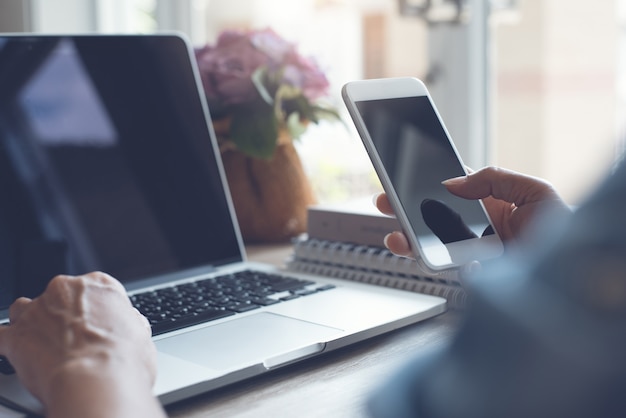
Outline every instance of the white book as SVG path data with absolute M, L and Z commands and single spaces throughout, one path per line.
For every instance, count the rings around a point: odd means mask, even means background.
M 327 204 L 309 206 L 307 216 L 307 232 L 309 237 L 322 240 L 348 242 L 373 246 L 384 247 L 383 240 L 385 235 L 392 231 L 401 230 L 399 223 L 395 218 L 384 215 L 376 209 L 371 201 L 354 201 L 349 203 L 332 205 Z
M 313 205 L 308 208 L 307 233 L 295 241 L 293 253 L 287 263 L 287 268 L 291 270 L 398 288 L 443 297 L 448 300 L 448 306 L 455 308 L 464 308 L 466 301 L 466 294 L 459 281 L 457 269 L 434 271 L 428 268 L 422 260 L 397 256 L 384 248 L 383 239 L 391 231 L 402 230 L 396 219 L 380 213 L 369 198 L 338 204 Z

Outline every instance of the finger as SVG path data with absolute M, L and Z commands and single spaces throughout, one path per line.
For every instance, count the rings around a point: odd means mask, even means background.
M 394 254 L 406 257 L 413 257 L 410 245 L 406 237 L 403 233 L 398 231 L 395 231 L 391 233 L 386 235 L 384 239 L 384 245 Z
M 94 271 L 77 277 L 88 281 L 93 284 L 99 284 L 114 289 L 120 293 L 126 294 L 125 288 L 123 286 L 119 281 L 112 276 L 106 273 L 99 271 Z
M 29 306 L 32 301 L 31 299 L 24 297 L 20 297 L 14 301 L 11 305 L 9 309 L 9 319 L 11 323 L 15 323 L 19 318 L 27 306 Z
M 466 176 L 447 180 L 443 183 L 452 194 L 468 199 L 481 199 L 490 196 L 520 206 L 530 203 L 549 200 L 561 200 L 552 186 L 544 180 L 505 169 L 494 167 L 487 167 Z
M 395 214 L 386 194 L 382 193 L 375 196 L 374 201 L 375 205 L 378 209 L 380 211 L 384 214 L 385 214 L 389 216 L 395 216 Z
M 140 317 L 140 321 L 144 324 L 145 327 L 151 335 L 152 333 L 152 329 L 149 321 L 146 316 L 143 315 L 137 308 L 133 307 L 132 309 L 134 310 L 136 314 Z
M 84 282 L 85 286 L 95 287 L 101 290 L 105 289 L 113 292 L 120 296 L 124 296 L 120 300 L 131 306 L 131 303 L 127 296 L 127 292 L 122 283 L 109 274 L 98 271 L 94 271 L 75 278 Z
M 472 261 L 465 264 L 460 268 L 459 274 L 459 278 L 462 284 L 466 283 L 475 275 L 479 273 L 482 269 L 482 265 L 477 261 Z

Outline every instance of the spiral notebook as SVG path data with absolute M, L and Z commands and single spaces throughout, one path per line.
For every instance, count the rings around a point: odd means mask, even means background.
M 382 247 L 345 242 L 313 238 L 305 234 L 298 238 L 294 243 L 294 250 L 287 262 L 287 269 L 296 272 L 326 276 L 405 290 L 414 292 L 442 297 L 446 299 L 449 308 L 456 309 L 464 309 L 467 303 L 467 295 L 460 282 L 457 270 L 446 270 L 438 272 L 429 271 L 420 259 L 415 259 L 398 256 Z

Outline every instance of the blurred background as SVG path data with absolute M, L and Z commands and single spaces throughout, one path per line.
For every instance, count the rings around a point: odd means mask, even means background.
M 490 163 L 546 178 L 556 186 L 568 203 L 576 205 L 609 170 L 622 153 L 626 115 L 626 0 L 587 1 L 583 0 L 53 0 L 0 0 L 0 32 L 89 33 L 147 33 L 166 30 L 184 31 L 196 46 L 214 42 L 222 29 L 269 28 L 297 44 L 302 53 L 315 57 L 329 77 L 337 106 L 343 110 L 339 92 L 344 82 L 356 79 L 395 76 L 414 76 L 425 80 L 464 161 L 475 169 Z M 326 122 L 310 128 L 296 144 L 320 203 L 333 203 L 369 196 L 379 190 L 379 184 L 349 118 L 344 111 L 346 124 Z

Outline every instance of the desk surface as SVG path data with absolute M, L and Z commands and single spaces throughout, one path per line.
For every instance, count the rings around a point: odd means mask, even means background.
M 170 417 L 227 417 L 295 416 L 307 417 L 311 416 L 364 417 L 364 403 L 369 393 L 392 372 L 411 356 L 425 347 L 442 343 L 450 337 L 459 321 L 461 315 L 452 311 L 420 323 L 284 368 L 268 374 L 215 391 L 169 406 L 167 410 Z M 251 260 L 281 264 L 289 253 L 290 246 L 249 247 L 249 256 Z

